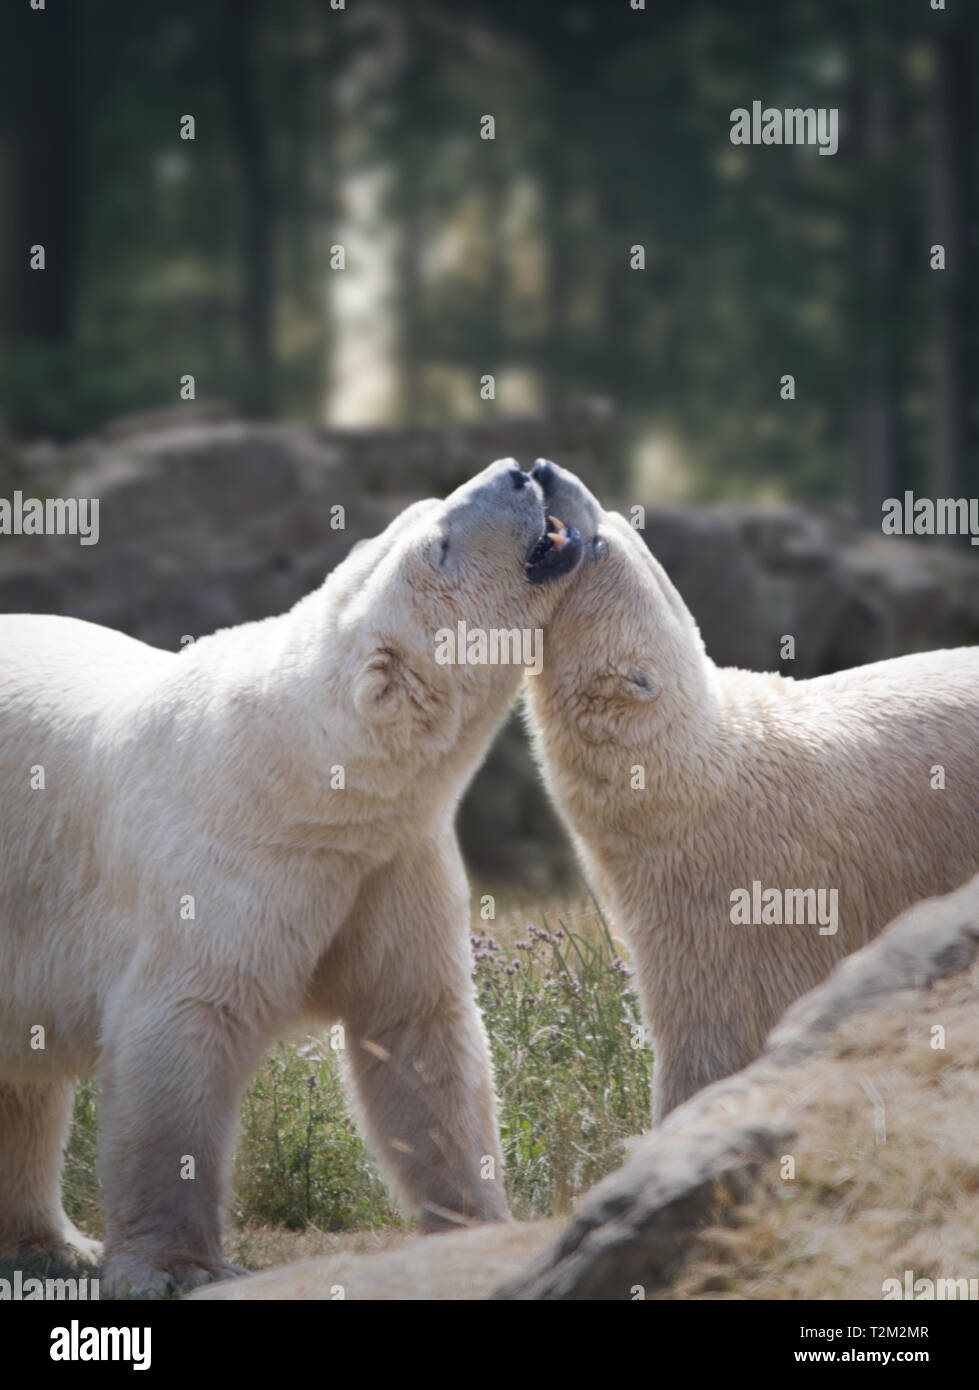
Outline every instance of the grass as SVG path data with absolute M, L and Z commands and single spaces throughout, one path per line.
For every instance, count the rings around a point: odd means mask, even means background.
M 574 1197 L 622 1162 L 622 1141 L 648 1127 L 651 1058 L 641 1044 L 641 1019 L 625 962 L 621 959 L 602 913 L 597 908 L 578 917 L 560 916 L 552 925 L 544 915 L 541 926 L 529 925 L 517 939 L 506 945 L 485 932 L 472 934 L 478 996 L 490 1035 L 500 1106 L 500 1123 L 510 1201 L 515 1215 L 522 1218 L 564 1214 Z
M 299 1232 L 312 1225 L 323 1231 L 368 1229 L 400 1223 L 348 1111 L 335 1054 L 330 1053 L 329 1044 L 313 1038 L 301 1046 L 279 1041 L 266 1055 L 245 1096 L 241 1114 L 241 1132 L 235 1167 L 234 1225 L 280 1226 Z
M 648 1127 L 651 1054 L 636 1042 L 640 1016 L 627 970 L 601 912 L 595 906 L 540 914 L 531 926 L 521 913 L 512 913 L 489 934 L 486 923 L 473 924 L 474 981 L 493 1050 L 508 1190 L 515 1216 L 563 1215 L 574 1198 L 622 1161 L 622 1140 Z M 354 1238 L 371 1248 L 410 1226 L 393 1206 L 355 1124 L 343 1090 L 337 1058 L 325 1037 L 298 1044 L 279 1042 L 267 1052 L 244 1097 L 235 1167 L 229 1256 L 238 1263 L 257 1266 L 319 1253 L 329 1233 L 360 1233 Z M 67 1213 L 88 1235 L 101 1236 L 103 1223 L 96 1168 L 98 1093 L 93 1081 L 77 1089 L 74 1124 L 66 1155 L 64 1190 Z

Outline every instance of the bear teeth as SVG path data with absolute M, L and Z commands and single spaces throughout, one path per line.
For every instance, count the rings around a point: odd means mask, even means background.
M 546 533 L 541 535 L 535 543 L 525 564 L 525 568 L 529 570 L 537 563 L 541 560 L 548 551 L 553 548 L 553 539 L 549 533 Z

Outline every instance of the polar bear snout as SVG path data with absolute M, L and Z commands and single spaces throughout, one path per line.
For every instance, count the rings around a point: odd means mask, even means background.
M 575 570 L 583 555 L 580 533 L 554 509 L 546 508 L 543 491 L 529 473 L 524 472 L 513 458 L 498 460 L 459 489 L 447 499 L 436 553 L 440 568 L 452 571 L 454 552 L 457 566 L 477 555 L 498 565 L 501 544 L 507 549 L 513 546 L 506 566 L 514 562 L 526 580 L 534 584 L 546 584 Z
M 581 535 L 575 526 L 567 524 L 555 511 L 548 508 L 546 492 L 537 479 L 524 471 L 512 460 L 507 460 L 507 476 L 515 491 L 534 500 L 534 536 L 523 557 L 523 565 L 526 578 L 530 583 L 545 584 L 559 577 L 570 574 L 579 564 L 583 554 Z
M 600 559 L 605 550 L 599 531 L 603 513 L 598 502 L 574 474 L 546 459 L 538 459 L 531 471 L 531 477 L 540 487 L 547 512 L 561 517 L 566 526 L 578 532 L 582 554 L 594 559 Z
M 569 526 L 553 514 L 546 514 L 542 533 L 533 544 L 524 561 L 524 567 L 528 580 L 533 583 L 546 583 L 560 576 L 570 574 L 580 562 L 583 552 L 581 535 L 575 527 Z
M 531 471 L 531 475 L 541 488 L 545 498 L 549 497 L 556 488 L 558 480 L 557 472 L 554 466 L 548 459 L 538 459 Z

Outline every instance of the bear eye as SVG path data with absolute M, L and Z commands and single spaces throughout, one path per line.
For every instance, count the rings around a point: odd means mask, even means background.
M 443 536 L 440 541 L 439 552 L 439 565 L 443 567 L 449 550 L 449 537 Z
M 602 559 L 608 551 L 608 544 L 604 537 L 596 533 L 592 541 L 592 548 L 593 556 L 596 561 Z

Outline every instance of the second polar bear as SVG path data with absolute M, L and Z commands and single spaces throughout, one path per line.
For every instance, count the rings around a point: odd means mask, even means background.
M 916 654 L 805 681 L 714 666 L 687 606 L 639 535 L 620 515 L 605 512 L 571 473 L 541 460 L 532 473 L 544 490 L 547 507 L 581 532 L 585 562 L 547 624 L 542 673 L 526 679 L 528 716 L 537 756 L 549 791 L 571 832 L 586 873 L 629 941 L 654 1049 L 654 1117 L 660 1118 L 701 1087 L 744 1066 L 760 1052 L 766 1034 L 791 1001 L 825 977 L 831 968 L 916 900 L 951 891 L 979 869 L 979 648 Z
M 384 1164 L 429 1229 L 506 1217 L 489 1056 L 471 982 L 466 881 L 452 826 L 456 805 L 520 683 L 520 658 L 440 661 L 444 633 L 537 631 L 581 554 L 577 536 L 548 528 L 539 487 L 509 459 L 493 465 L 447 499 L 416 503 L 375 539 L 356 547 L 321 587 L 283 616 L 215 633 L 173 655 L 92 624 L 54 617 L 0 616 L 0 1209 L 0 1250 L 39 1245 L 96 1256 L 63 1212 L 58 1181 L 75 1077 L 99 1073 L 101 1168 L 106 1208 L 106 1288 L 162 1291 L 172 1277 L 192 1284 L 225 1274 L 220 1219 L 239 1093 L 267 1043 L 302 1015 L 341 1024 L 370 1135 Z

